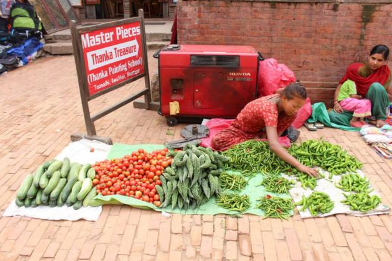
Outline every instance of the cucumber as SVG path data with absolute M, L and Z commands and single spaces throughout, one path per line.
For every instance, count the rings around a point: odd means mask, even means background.
M 49 181 L 47 186 L 45 188 L 43 192 L 45 194 L 49 195 L 55 188 L 59 182 L 61 174 L 60 175 L 60 171 L 55 171 L 53 174 L 53 175 Z
M 49 195 L 45 194 L 46 193 L 42 193 L 41 196 L 41 201 L 42 205 L 48 205 L 49 201 Z
M 70 194 L 67 199 L 66 202 L 65 202 L 68 207 L 70 207 L 74 204 L 71 202 L 71 194 Z
M 40 186 L 39 185 L 40 178 L 43 173 L 45 172 L 44 165 L 40 165 L 37 169 L 34 176 L 33 182 L 36 187 Z
M 80 170 L 81 166 L 82 168 L 81 164 L 77 163 L 72 163 L 72 165 L 67 177 L 67 180 L 71 180 L 74 177 L 78 178 L 78 174 Z
M 73 205 L 77 200 L 77 194 L 78 194 L 82 187 L 82 183 L 81 181 L 77 181 L 73 187 L 71 192 L 70 197 L 71 199 L 70 200 Z
M 27 197 L 30 198 L 34 198 L 36 196 L 38 188 L 37 190 L 37 188 L 34 183 L 33 181 L 27 193 Z
M 30 189 L 30 187 L 33 182 L 33 176 L 34 175 L 30 174 L 26 176 L 22 183 L 22 184 L 19 189 L 17 193 L 17 197 L 21 200 L 23 200 L 25 199 L 29 189 Z
M 73 187 L 78 180 L 78 178 L 77 177 L 73 177 L 70 181 L 69 179 L 68 181 L 61 193 L 60 196 L 64 202 L 66 201 L 69 196 L 71 192 Z
M 39 183 L 39 187 L 43 189 L 45 189 L 48 184 L 49 180 L 46 174 L 46 171 L 45 173 L 41 175 Z
M 83 202 L 83 206 L 86 207 L 88 206 L 90 201 L 97 195 L 96 191 L 96 187 L 93 187 L 84 199 Z
M 56 160 L 52 163 L 51 163 L 46 172 L 46 173 L 49 179 L 50 178 L 51 178 L 54 173 L 59 170 L 62 166 L 63 162 L 58 160 Z
M 31 202 L 31 207 L 35 208 L 36 207 L 38 206 L 36 202 L 36 200 L 34 197 Z
M 80 170 L 78 176 L 78 180 L 80 181 L 84 181 L 82 180 L 86 179 L 87 172 L 91 167 L 91 165 L 89 164 L 85 164 L 87 165 L 83 165 Z
M 73 208 L 76 210 L 80 209 L 82 206 L 82 200 L 81 200 L 77 201 L 77 202 L 73 204 Z
M 65 186 L 67 182 L 66 178 L 60 178 L 60 179 L 57 185 L 54 190 L 50 193 L 50 200 L 57 200 L 57 199 L 59 196 L 61 192 Z M 54 177 L 53 175 L 52 179 Z
M 62 207 L 65 203 L 62 199 L 60 195 L 57 199 L 57 207 Z
M 70 162 L 69 157 L 68 159 L 67 157 L 63 159 L 63 162 L 60 173 L 61 173 L 61 178 L 63 178 L 67 177 L 68 174 L 70 170 Z
M 92 180 L 95 178 L 96 172 L 94 168 L 90 168 L 87 173 L 87 177 L 91 179 Z
M 24 201 L 19 199 L 17 196 L 15 199 L 15 204 L 19 207 L 23 207 L 24 205 Z
M 38 190 L 36 197 L 36 201 L 37 205 L 41 205 L 42 203 L 41 199 L 42 195 L 42 190 Z
M 25 197 L 27 198 L 24 200 L 24 206 L 27 208 L 31 206 L 32 199 L 30 198 Z
M 77 195 L 77 200 L 83 200 L 91 190 L 92 188 L 92 180 L 88 178 L 86 178 L 85 180 L 84 178 L 81 189 Z
M 50 165 L 56 160 L 53 159 L 48 161 L 47 161 L 43 163 L 44 170 L 47 170 Z
M 57 205 L 57 200 L 52 201 L 54 200 L 50 200 L 49 202 L 49 206 L 52 207 L 56 207 Z

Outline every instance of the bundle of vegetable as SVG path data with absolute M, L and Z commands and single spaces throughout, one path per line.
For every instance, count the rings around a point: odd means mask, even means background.
M 172 163 L 172 159 L 166 156 L 168 149 L 159 150 L 148 153 L 143 149 L 140 148 L 129 155 L 125 155 L 124 157 L 95 163 L 93 166 L 97 173 L 96 177 L 93 182 L 97 189 L 97 193 L 104 195 L 102 196 L 113 195 L 119 195 L 131 197 L 152 203 L 156 206 L 160 206 L 161 202 L 154 185 L 161 185 L 160 177 L 166 167 Z
M 334 145 L 326 141 L 321 140 L 308 140 L 300 144 L 294 144 L 289 148 L 289 153 L 295 157 L 303 164 L 311 167 L 316 166 L 320 167 L 324 170 L 330 172 L 330 178 L 334 175 L 341 174 L 347 172 L 354 171 L 361 168 L 362 164 L 354 157 L 350 155 L 338 145 Z
M 239 193 L 235 192 L 226 191 L 218 195 L 216 202 L 217 205 L 222 207 L 231 211 L 234 211 L 243 212 L 249 209 L 251 205 L 250 203 L 249 196 L 247 195 L 240 195 Z
M 290 215 L 291 211 L 295 208 L 290 197 L 290 199 L 278 197 L 274 197 L 270 195 L 266 195 L 266 196 L 258 200 L 260 203 L 256 206 L 266 213 L 265 214 L 265 218 L 270 217 L 283 219 L 287 219 Z
M 357 210 L 363 212 L 367 212 L 367 211 L 375 209 L 380 202 L 381 204 L 381 198 L 375 195 L 371 196 L 367 193 L 363 193 L 358 193 L 349 195 L 343 194 L 346 198 L 346 200 L 340 201 L 346 205 L 350 206 L 351 211 L 352 210 Z
M 247 184 L 247 182 L 243 176 L 238 174 L 230 174 L 226 172 L 222 172 L 219 177 L 220 182 L 221 184 L 221 188 L 226 189 L 238 191 L 242 190 Z
M 339 182 L 336 186 L 336 187 L 348 192 L 352 191 L 357 192 L 370 192 L 369 187 L 370 186 L 369 182 L 366 178 L 362 178 L 359 174 L 355 173 L 356 174 L 347 174 L 342 176 Z
M 162 207 L 166 207 L 170 205 L 173 210 L 177 205 L 179 209 L 194 209 L 207 202 L 211 197 L 220 193 L 220 187 L 219 176 L 222 171 L 223 164 L 229 160 L 215 151 L 214 153 L 210 148 L 197 147 L 193 145 L 187 145 L 183 151 L 173 152 L 168 154 L 174 157 L 172 162 L 171 167 L 166 168 L 160 179 L 162 186 L 156 185 L 155 187 L 162 203 Z
M 288 193 L 288 191 L 292 188 L 295 183 L 294 181 L 285 179 L 279 175 L 269 174 L 271 175 L 265 175 L 263 178 L 261 185 L 265 187 L 266 191 L 276 193 Z
M 295 175 L 301 183 L 301 185 L 305 190 L 308 186 L 308 188 L 313 189 L 316 187 L 317 183 L 317 179 L 320 179 L 325 177 L 325 175 L 320 171 L 318 172 L 319 176 L 316 178 L 307 174 L 301 172 L 296 169 L 292 169 L 291 172 L 287 172 L 291 175 Z
M 227 164 L 228 167 L 235 170 L 245 171 L 249 173 L 279 173 L 287 171 L 293 167 L 286 163 L 278 157 L 275 153 L 271 151 L 267 142 L 251 140 L 244 142 L 234 146 L 230 149 L 224 152 L 223 151 L 223 155 L 230 158 L 230 160 Z
M 308 208 L 312 216 L 317 216 L 319 212 L 320 213 L 324 214 L 329 212 L 334 208 L 334 204 L 333 202 L 328 195 L 322 192 L 313 192 L 309 197 L 305 197 L 303 194 L 302 200 L 296 203 L 295 205 L 297 206 L 302 205 L 302 207 L 299 211 L 304 211 Z
M 95 171 L 92 169 L 90 164 L 82 165 L 78 163 L 70 163 L 69 159 L 65 158 L 63 161 L 57 160 L 53 160 L 40 165 L 34 173 L 27 176 L 24 180 L 17 193 L 16 202 L 17 206 L 34 207 L 41 205 L 48 205 L 51 207 L 59 206 L 60 207 L 66 203 L 68 207 L 72 205 L 74 209 L 79 209 L 82 205 L 86 207 L 94 196 L 96 195 L 96 190 L 92 188 L 92 180 L 95 176 Z

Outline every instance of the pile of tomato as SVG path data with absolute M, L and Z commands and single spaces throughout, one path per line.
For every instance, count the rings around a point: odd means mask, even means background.
M 161 185 L 160 176 L 165 168 L 171 165 L 172 158 L 166 156 L 168 151 L 167 148 L 149 153 L 142 149 L 132 152 L 131 155 L 127 155 L 122 158 L 101 161 L 96 163 L 92 166 L 96 170 L 96 175 L 93 181 L 93 185 L 96 186 L 97 193 L 104 196 L 109 195 L 122 195 L 131 197 L 152 203 L 157 206 L 161 205 L 160 199 L 158 193 L 156 192 L 155 185 Z

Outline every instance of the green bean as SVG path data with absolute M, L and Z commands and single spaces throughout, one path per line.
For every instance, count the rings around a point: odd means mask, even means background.
M 242 175 L 236 174 L 230 174 L 226 172 L 222 172 L 219 177 L 221 188 L 226 189 L 238 191 L 242 190 L 248 184 L 244 177 Z
M 292 210 L 293 210 L 294 206 L 291 199 L 269 196 L 271 195 L 267 195 L 257 201 L 261 202 L 256 206 L 266 213 L 264 218 L 270 217 L 274 218 L 287 219 L 289 218 Z
M 335 185 L 336 187 L 348 192 L 352 191 L 355 192 L 366 192 L 368 193 L 372 190 L 369 190 L 369 186 L 370 186 L 369 182 L 366 178 L 362 178 L 359 174 L 355 173 L 356 174 L 351 174 L 343 175 L 340 180 L 338 184 Z
M 261 185 L 265 187 L 266 191 L 276 193 L 288 193 L 288 192 L 293 186 L 295 184 L 294 181 L 285 179 L 286 178 L 281 177 L 278 175 L 268 175 L 263 178 Z
M 251 205 L 248 195 L 239 195 L 239 193 L 226 191 L 222 193 L 217 197 L 216 202 L 217 205 L 222 207 L 231 211 L 234 211 L 243 212 L 249 209 Z
M 346 199 L 340 202 L 344 203 L 346 205 L 350 206 L 351 211 L 352 210 L 357 210 L 363 212 L 367 212 L 367 211 L 375 209 L 380 202 L 381 204 L 381 200 L 380 197 L 375 195 L 371 196 L 367 193 L 363 193 L 358 193 L 349 195 L 343 194 L 346 198 Z
M 304 211 L 308 208 L 312 216 L 317 216 L 319 212 L 320 213 L 324 214 L 330 212 L 334 207 L 334 202 L 330 199 L 329 195 L 326 194 L 322 192 L 313 192 L 309 197 L 305 197 L 303 194 L 302 200 L 296 203 L 295 205 L 298 206 L 302 205 L 302 208 L 298 211 Z

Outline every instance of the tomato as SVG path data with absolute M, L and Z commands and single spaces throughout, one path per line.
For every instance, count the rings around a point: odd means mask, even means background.
M 160 207 L 161 203 L 160 201 L 154 201 L 154 203 L 153 204 L 158 207 Z
M 135 197 L 139 199 L 142 197 L 142 192 L 140 191 L 136 191 L 135 193 Z
M 142 200 L 148 202 L 150 200 L 148 196 L 147 195 L 143 195 L 145 196 L 142 196 Z
M 93 182 L 92 182 L 94 186 L 99 184 L 99 180 L 97 179 L 93 179 Z
M 148 186 L 148 190 L 149 189 L 151 190 L 155 188 L 155 185 L 151 184 L 149 184 Z
M 155 201 L 159 201 L 160 199 L 159 195 L 156 194 L 153 196 Z
M 156 185 L 162 185 L 162 183 L 159 179 L 156 181 Z
M 154 172 L 150 171 L 147 175 L 148 180 L 149 179 L 153 179 L 155 175 Z
M 148 194 L 148 195 L 150 198 L 154 198 L 155 194 L 154 192 L 150 191 Z

